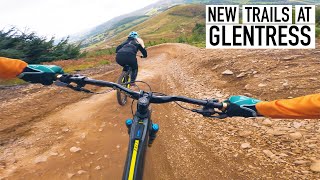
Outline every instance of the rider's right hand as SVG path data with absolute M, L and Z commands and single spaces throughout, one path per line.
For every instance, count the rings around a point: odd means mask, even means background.
M 23 71 L 22 73 L 18 75 L 19 78 L 25 81 L 32 83 L 40 83 L 44 85 L 50 85 L 55 81 L 57 73 L 58 74 L 64 74 L 63 70 L 61 67 L 53 65 L 28 65 Z
M 259 114 L 255 106 L 260 100 L 243 96 L 231 96 L 230 98 L 223 102 L 224 103 L 226 104 L 226 107 L 224 111 L 229 117 L 237 116 L 244 117 L 254 117 L 259 116 Z

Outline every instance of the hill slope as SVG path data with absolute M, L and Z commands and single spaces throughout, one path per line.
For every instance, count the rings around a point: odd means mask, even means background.
M 105 39 L 105 41 L 94 45 L 88 48 L 99 49 L 117 45 L 126 38 L 130 31 L 138 31 L 141 37 L 145 40 L 147 45 L 151 43 L 168 42 L 175 42 L 178 38 L 191 36 L 194 28 L 197 23 L 204 24 L 205 16 L 205 6 L 198 4 L 190 4 L 186 5 L 181 5 L 175 6 L 162 13 L 155 16 L 142 22 L 142 23 L 132 26 L 125 24 L 122 27 L 128 26 L 130 28 L 124 28 L 121 31 L 119 27 L 105 33 L 114 35 L 109 39 Z
M 111 19 L 97 26 L 90 29 L 89 31 L 80 33 L 79 34 L 71 35 L 70 39 L 73 41 L 84 41 L 82 40 L 89 41 L 95 41 L 91 39 L 96 39 L 96 36 L 100 36 L 99 35 L 104 33 L 109 30 L 116 28 L 124 22 L 125 22 L 129 19 L 142 16 L 151 17 L 154 15 L 158 14 L 177 4 L 180 4 L 184 2 L 184 0 L 161 0 L 157 2 L 147 6 L 135 11 L 131 12 L 127 14 L 121 15 Z M 85 44 L 87 43 L 86 41 Z
M 72 36 L 69 38 L 73 41 L 83 41 L 84 47 L 94 43 L 101 42 L 105 39 L 108 39 L 114 35 L 113 31 L 110 35 L 108 31 L 112 31 L 117 28 L 126 24 L 128 20 L 133 19 L 134 23 L 125 27 L 127 28 L 140 23 L 147 19 L 151 18 L 155 15 L 159 14 L 163 12 L 169 8 L 181 4 L 294 4 L 319 4 L 319 0 L 259 0 L 161 0 L 157 2 L 143 8 L 130 13 L 118 16 L 99 25 L 86 32 L 80 33 Z M 145 17 L 142 19 L 138 18 L 140 17 Z
M 150 41 L 153 41 L 163 39 L 169 39 L 176 38 L 182 35 L 190 35 L 194 27 L 197 22 L 204 23 L 205 17 L 205 5 L 180 5 L 170 9 L 165 12 L 158 15 L 138 25 L 128 29 L 120 33 L 109 41 L 113 42 L 117 42 L 123 40 L 129 32 L 134 30 L 140 32 L 141 36 Z

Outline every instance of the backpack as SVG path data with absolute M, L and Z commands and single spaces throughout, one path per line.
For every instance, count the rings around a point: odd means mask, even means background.
M 138 46 L 139 44 L 136 39 L 132 38 L 129 38 L 125 43 L 124 41 L 122 48 L 117 52 L 125 52 L 130 53 L 136 55 L 138 51 Z

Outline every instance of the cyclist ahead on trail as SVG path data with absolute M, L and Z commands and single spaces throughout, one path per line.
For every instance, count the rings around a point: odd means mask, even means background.
M 143 40 L 139 37 L 138 33 L 133 31 L 129 35 L 126 41 L 119 45 L 116 49 L 116 54 L 117 52 L 116 58 L 116 62 L 123 67 L 127 65 L 129 65 L 132 69 L 131 80 L 133 86 L 138 74 L 138 65 L 136 56 L 139 49 L 143 56 L 142 58 L 146 58 L 147 57 L 147 53 Z
M 223 111 L 230 117 L 236 116 L 247 117 L 263 116 L 275 118 L 302 119 L 320 119 L 320 94 L 315 94 L 289 99 L 285 99 L 270 101 L 262 101 L 244 96 L 232 96 L 227 100 L 223 102 L 224 106 Z M 46 85 L 52 84 L 55 79 L 56 74 L 63 74 L 62 68 L 58 66 L 42 65 L 29 65 L 23 61 L 15 59 L 0 57 L 0 79 L 5 79 L 18 77 L 26 81 L 33 83 L 40 83 Z

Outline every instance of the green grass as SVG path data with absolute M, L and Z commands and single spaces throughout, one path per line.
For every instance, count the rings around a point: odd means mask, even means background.
M 106 49 L 100 49 L 92 51 L 86 53 L 85 57 L 89 58 L 101 56 L 105 55 L 109 55 L 114 54 L 116 49 L 114 48 L 110 48 Z
M 154 8 L 152 9 L 148 12 L 147 13 L 146 15 L 151 16 L 157 13 L 158 10 Z
M 10 86 L 13 85 L 20 85 L 28 83 L 18 78 L 13 78 L 15 79 L 1 80 L 0 81 L 0 85 Z
M 192 30 L 197 22 L 204 22 L 205 20 L 204 14 L 205 10 L 205 5 L 191 4 L 193 5 L 188 5 L 181 5 L 173 7 L 168 10 L 153 17 L 139 24 L 132 27 L 128 28 L 123 31 L 118 33 L 113 38 L 109 40 L 105 43 L 101 44 L 101 48 L 107 45 L 111 46 L 115 46 L 119 44 L 124 41 L 128 34 L 132 31 L 138 31 L 140 35 L 144 40 L 146 44 L 153 44 L 165 41 L 166 42 L 175 42 L 175 39 L 181 35 L 186 36 L 192 36 Z
M 195 17 L 200 16 L 205 17 L 205 12 L 202 6 L 197 5 L 193 5 L 191 6 L 185 6 L 187 7 L 182 6 L 178 6 L 174 8 L 174 10 L 169 12 L 169 15 L 181 16 L 188 17 Z
M 109 65 L 110 63 L 110 61 L 106 60 L 102 60 L 97 64 L 100 66 L 105 65 Z
M 133 22 L 140 19 L 148 18 L 148 16 L 132 16 L 134 17 L 129 17 L 119 21 L 118 22 L 114 24 L 112 29 L 115 29 L 121 26 L 132 23 Z
M 133 17 L 130 17 L 118 22 L 110 29 L 105 32 L 89 38 L 85 40 L 82 44 L 82 48 L 89 48 L 87 49 L 93 48 L 100 45 L 104 42 L 105 39 L 109 39 L 116 35 L 117 34 L 127 29 L 143 22 L 149 18 L 149 16 L 137 16 Z
M 94 66 L 93 64 L 78 64 L 80 65 L 75 65 L 64 68 L 64 72 L 66 73 L 70 73 L 83 70 L 91 68 L 95 67 Z
M 70 73 L 78 71 L 80 71 L 92 68 L 110 64 L 110 61 L 106 60 L 99 60 L 101 61 L 97 61 L 89 64 L 84 64 L 72 65 L 65 68 L 64 67 L 64 71 L 67 73 Z

